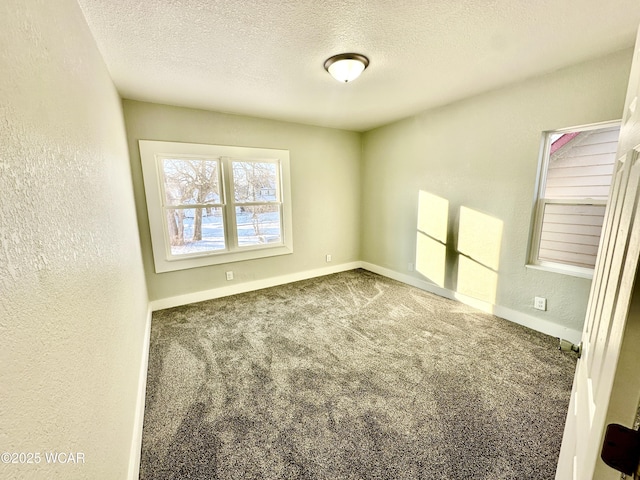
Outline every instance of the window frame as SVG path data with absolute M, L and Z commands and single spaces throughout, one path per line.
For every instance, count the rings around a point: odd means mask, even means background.
M 544 131 L 542 135 L 536 182 L 535 194 L 529 239 L 529 244 L 526 267 L 536 269 L 564 274 L 578 277 L 592 279 L 594 269 L 582 266 L 540 259 L 539 254 L 543 225 L 544 214 L 546 205 L 554 204 L 567 205 L 607 205 L 609 200 L 605 199 L 585 197 L 579 198 L 545 198 L 543 195 L 545 191 L 551 154 L 552 135 L 597 130 L 616 127 L 621 127 L 621 120 L 617 120 L 579 126 Z
M 293 253 L 293 239 L 291 197 L 291 184 L 289 168 L 289 150 L 187 143 L 147 140 L 139 140 L 139 144 L 155 272 L 159 273 L 199 267 L 289 254 Z M 220 204 L 214 205 L 221 208 L 225 243 L 224 249 L 177 255 L 172 254 L 166 215 L 166 209 L 173 207 L 165 205 L 163 160 L 168 158 L 216 160 L 218 168 Z M 280 242 L 255 245 L 240 246 L 237 235 L 236 206 L 232 167 L 232 161 L 267 162 L 276 164 L 277 168 L 279 199 L 275 202 L 256 202 L 260 204 L 278 205 L 280 212 L 281 237 Z M 205 208 L 209 205 L 187 205 L 180 205 L 180 208 Z

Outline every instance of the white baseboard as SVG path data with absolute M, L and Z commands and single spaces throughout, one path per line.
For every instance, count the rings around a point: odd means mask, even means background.
M 443 297 L 458 301 L 477 309 L 524 326 L 536 331 L 558 338 L 567 340 L 575 344 L 580 344 L 582 332 L 565 327 L 549 321 L 507 307 L 491 304 L 441 287 L 421 279 L 373 264 L 361 261 L 361 268 L 416 287 Z
M 574 344 L 580 344 L 583 332 L 568 328 L 553 322 L 546 320 L 502 306 L 494 306 L 494 315 L 524 326 L 556 338 L 567 340 Z
M 361 262 L 360 267 L 364 269 L 372 272 L 404 283 L 443 297 L 454 300 L 455 298 L 450 290 L 443 288 L 429 282 L 390 269 L 366 262 Z
M 150 336 L 152 313 L 151 307 L 149 307 L 146 320 L 143 345 L 138 378 L 138 388 L 136 410 L 134 419 L 129 466 L 127 479 L 131 480 L 138 480 L 141 457 L 141 451 L 146 389 L 148 365 L 150 342 Z
M 323 268 L 305 271 L 284 275 L 222 287 L 151 301 L 151 309 L 154 311 L 213 299 L 257 290 L 322 276 L 349 270 L 360 268 L 362 262 L 351 262 Z
M 553 322 L 503 306 L 491 304 L 453 291 L 436 285 L 424 280 L 367 262 L 356 261 L 324 268 L 311 270 L 243 283 L 151 301 L 151 309 L 154 311 L 261 289 L 322 276 L 358 268 L 362 268 L 381 275 L 421 289 L 443 297 L 458 301 L 477 309 L 497 316 L 551 336 L 564 339 L 576 344 L 580 344 L 582 332 L 568 328 Z

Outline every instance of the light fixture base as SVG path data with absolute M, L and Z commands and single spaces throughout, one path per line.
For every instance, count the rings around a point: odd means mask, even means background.
M 345 83 L 355 80 L 369 65 L 369 59 L 364 55 L 356 53 L 342 53 L 328 58 L 324 63 L 324 68 L 338 81 Z

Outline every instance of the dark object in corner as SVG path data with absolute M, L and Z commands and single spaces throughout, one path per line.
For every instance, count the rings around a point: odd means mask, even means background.
M 602 460 L 609 466 L 627 475 L 631 475 L 635 474 L 640 463 L 640 431 L 635 430 L 616 424 L 611 424 L 607 426 L 601 456 Z

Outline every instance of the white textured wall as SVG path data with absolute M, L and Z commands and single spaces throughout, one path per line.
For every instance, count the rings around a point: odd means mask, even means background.
M 72 0 L 3 0 L 0 4 L 0 310 L 0 452 L 83 452 L 84 465 L 47 465 L 46 460 L 30 465 L 0 464 L 0 478 L 23 479 L 122 479 L 127 475 L 147 307 L 147 299 L 136 222 L 121 104 L 77 3 Z
M 150 299 L 155 300 L 218 288 L 236 286 L 243 283 L 262 280 L 284 275 L 291 275 L 359 260 L 360 159 L 361 147 L 360 134 L 352 132 L 200 110 L 124 100 L 124 110 L 138 211 L 141 238 Z M 158 274 L 154 272 L 151 244 L 138 145 L 140 139 L 285 149 L 290 151 L 290 166 L 292 197 L 294 254 Z M 226 281 L 225 273 L 228 269 L 234 271 L 234 281 Z M 325 254 L 332 254 L 332 264 L 325 263 Z
M 525 268 L 542 131 L 621 118 L 632 52 L 628 50 L 430 111 L 385 127 L 365 133 L 363 139 L 363 187 L 362 260 L 423 279 L 418 272 L 408 272 L 408 263 L 415 261 L 419 191 L 439 197 L 448 219 L 448 237 L 445 263 L 429 266 L 435 277 L 442 277 L 436 267 L 442 267 L 444 272 L 442 287 L 577 331 L 582 329 L 590 284 L 590 280 Z M 456 252 L 461 235 L 479 263 L 470 262 Z M 543 312 L 532 309 L 534 295 L 548 298 L 548 310 Z M 470 211 L 474 220 L 465 224 L 470 228 L 461 234 L 460 223 Z M 427 212 L 432 216 L 442 212 Z

